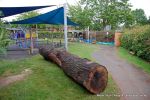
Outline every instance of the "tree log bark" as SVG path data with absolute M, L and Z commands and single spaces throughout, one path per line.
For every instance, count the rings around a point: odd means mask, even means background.
M 51 61 L 57 64 L 68 76 L 72 78 L 78 83 L 82 85 L 90 92 L 94 94 L 97 94 L 103 92 L 107 85 L 108 77 L 108 73 L 107 69 L 103 66 L 97 63 L 91 62 L 91 61 L 87 59 L 83 59 L 79 57 L 69 53 L 64 50 L 52 49 L 44 48 L 40 48 L 39 51 L 41 55 L 45 58 L 45 60 Z

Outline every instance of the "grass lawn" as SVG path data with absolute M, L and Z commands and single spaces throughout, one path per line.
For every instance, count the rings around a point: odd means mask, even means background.
M 90 94 L 88 91 L 81 86 L 77 84 L 64 74 L 64 72 L 56 65 L 52 63 L 45 61 L 40 55 L 36 55 L 31 58 L 28 58 L 17 61 L 17 60 L 12 61 L 6 60 L 0 61 L 0 77 L 4 76 L 8 76 L 16 74 L 18 74 L 25 69 L 30 68 L 31 68 L 32 72 L 27 78 L 21 81 L 16 82 L 6 87 L 0 88 L 0 100 L 119 100 L 119 97 L 112 96 L 98 96 Z M 97 45 L 80 44 L 76 43 L 71 43 L 69 46 L 69 51 L 72 53 L 84 58 L 87 58 L 92 59 L 91 56 L 92 52 L 97 49 Z M 118 94 L 119 90 L 116 85 L 112 79 L 110 75 L 109 74 L 109 79 L 107 88 L 106 89 L 102 94 L 106 95 L 111 94 Z
M 120 57 L 124 58 L 129 62 L 133 64 L 139 68 L 150 74 L 150 63 L 147 62 L 142 59 L 139 58 L 130 54 L 129 53 L 127 50 L 121 47 L 119 49 L 119 53 L 117 53 L 121 56 Z

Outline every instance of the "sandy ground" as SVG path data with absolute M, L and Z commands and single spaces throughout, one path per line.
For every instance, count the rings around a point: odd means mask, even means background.
M 10 84 L 15 83 L 13 82 L 19 81 L 25 79 L 25 77 L 26 77 L 32 73 L 32 70 L 30 69 L 26 69 L 22 72 L 21 73 L 21 74 L 11 76 L 5 77 L 0 77 L 0 88 L 7 86 Z

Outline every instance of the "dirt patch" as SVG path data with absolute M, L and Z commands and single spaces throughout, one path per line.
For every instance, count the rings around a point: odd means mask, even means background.
M 5 77 L 0 77 L 0 88 L 5 87 L 3 86 L 8 86 L 8 85 L 13 83 L 17 81 L 19 81 L 25 79 L 25 77 L 26 77 L 32 73 L 32 70 L 30 69 L 25 69 L 25 70 L 21 72 L 21 74 L 11 76 Z

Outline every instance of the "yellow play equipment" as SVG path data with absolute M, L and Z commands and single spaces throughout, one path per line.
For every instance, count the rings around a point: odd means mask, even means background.
M 36 33 L 37 32 L 33 32 L 31 33 L 32 37 L 31 35 L 32 38 L 37 38 L 38 37 Z M 28 31 L 25 35 L 26 39 L 29 39 L 30 37 L 30 33 Z

